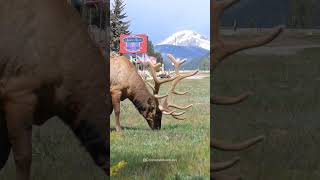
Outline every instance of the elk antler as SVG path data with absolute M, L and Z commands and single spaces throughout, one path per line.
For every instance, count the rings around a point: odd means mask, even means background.
M 257 136 L 259 137 L 252 138 L 240 143 L 234 144 L 228 144 L 222 141 L 216 139 L 212 139 L 211 142 L 211 147 L 212 147 L 219 150 L 226 151 L 241 151 L 247 149 L 260 142 L 264 140 L 265 138 L 265 136 Z
M 179 117 L 187 112 L 184 111 L 180 112 L 176 112 L 176 110 L 174 109 L 185 110 L 193 106 L 192 104 L 184 106 L 181 106 L 173 104 L 169 104 L 168 101 L 169 95 L 184 95 L 188 93 L 187 91 L 185 92 L 177 92 L 176 87 L 180 81 L 186 78 L 193 76 L 199 72 L 197 71 L 184 75 L 180 74 L 180 66 L 187 61 L 183 60 L 181 61 L 176 59 L 175 59 L 173 55 L 169 54 L 168 53 L 168 57 L 170 61 L 174 64 L 175 68 L 175 76 L 167 79 L 160 80 L 157 76 L 156 71 L 160 66 L 160 64 L 155 65 L 150 62 L 148 62 L 148 63 L 150 67 L 150 71 L 154 81 L 154 87 L 152 84 L 148 83 L 148 84 L 152 89 L 155 97 L 160 100 L 164 99 L 161 105 L 159 102 L 159 107 L 162 112 L 166 115 L 170 115 L 174 118 L 178 120 L 183 120 L 186 118 Z M 167 83 L 172 81 L 171 86 L 167 92 L 163 95 L 159 95 L 160 86 L 165 83 Z
M 229 97 L 219 96 L 215 96 L 211 97 L 211 101 L 210 99 L 211 104 L 218 105 L 232 105 L 240 103 L 247 99 L 249 96 L 253 94 L 253 93 L 249 91 L 247 92 L 242 94 L 236 97 Z
M 211 170 L 211 171 L 218 172 L 216 171 L 221 171 L 229 168 L 235 165 L 240 161 L 240 157 L 236 157 L 231 160 L 223 162 L 215 163 L 212 165 Z
M 271 33 L 261 37 L 253 38 L 249 40 L 233 42 L 229 41 L 223 41 L 220 35 L 219 28 L 219 18 L 227 8 L 231 7 L 231 6 L 240 1 L 241 0 L 212 0 L 212 6 L 211 27 L 213 34 L 213 41 L 211 55 L 211 72 L 224 60 L 229 56 L 242 50 L 243 50 L 264 45 L 270 42 L 280 35 L 284 28 L 280 26 L 281 27 L 274 28 Z M 214 139 L 211 140 L 211 147 L 218 150 L 227 151 L 240 151 L 248 148 L 264 140 L 266 138 L 263 136 L 260 136 L 253 138 L 237 144 L 230 144 Z M 241 160 L 237 157 L 230 161 L 215 163 L 211 165 L 212 178 L 216 180 L 233 179 L 242 179 L 239 177 L 231 177 L 217 174 L 216 172 L 229 168 L 233 166 Z M 240 103 L 247 99 L 252 93 L 251 92 L 247 92 L 242 94 L 237 97 L 233 97 L 213 96 L 210 100 L 211 104 L 218 105 L 231 105 Z
M 158 94 L 160 90 L 160 86 L 165 83 L 173 81 L 176 77 L 160 80 L 157 76 L 156 71 L 161 65 L 159 64 L 152 64 L 149 60 L 148 63 L 150 67 L 150 71 L 154 81 L 154 88 L 152 84 L 148 83 L 148 84 L 152 89 L 155 96 L 159 99 L 161 99 L 168 96 L 168 94 L 161 96 L 158 95 Z
M 242 50 L 261 46 L 266 44 L 270 42 L 280 35 L 281 32 L 283 31 L 284 27 L 280 26 L 273 29 L 271 33 L 261 37 L 255 38 L 253 38 L 249 40 L 233 42 L 226 42 L 222 40 L 220 36 L 219 25 L 219 18 L 227 8 L 231 7 L 231 6 L 240 1 L 241 0 L 223 0 L 219 1 L 213 0 L 212 6 L 213 8 L 213 15 L 211 19 L 211 23 L 213 32 L 213 42 L 211 54 L 212 57 L 211 70 L 214 70 L 217 66 L 220 63 L 226 58 L 231 55 Z
M 261 37 L 251 39 L 251 40 L 232 42 L 224 42 L 220 36 L 219 25 L 219 18 L 227 8 L 231 7 L 231 6 L 240 1 L 241 0 L 225 0 L 219 1 L 213 0 L 213 15 L 211 19 L 211 23 L 213 31 L 213 42 L 211 54 L 212 57 L 211 70 L 213 70 L 225 59 L 229 56 L 233 54 L 242 50 L 260 46 L 264 45 L 270 42 L 280 35 L 283 30 L 282 26 L 275 28 L 272 33 Z M 238 103 L 243 101 L 248 98 L 251 93 L 245 93 L 236 98 L 232 97 L 214 97 L 210 99 L 212 103 L 218 105 L 230 105 Z

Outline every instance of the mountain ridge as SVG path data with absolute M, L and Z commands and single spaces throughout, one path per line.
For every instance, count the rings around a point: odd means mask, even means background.
M 167 54 L 171 54 L 177 58 L 180 59 L 186 59 L 186 63 L 184 63 L 181 67 L 182 69 L 186 69 L 191 70 L 198 69 L 201 67 L 202 59 L 205 57 L 209 57 L 209 55 L 210 51 L 199 47 L 191 46 L 181 46 L 165 44 L 163 45 L 157 45 L 155 46 L 155 50 L 161 54 L 164 60 L 165 68 L 166 69 L 173 69 L 173 67 L 170 61 L 167 56 Z
M 198 33 L 191 30 L 182 30 L 184 31 L 179 31 L 171 35 L 164 40 L 157 44 L 158 45 L 169 45 L 184 46 L 188 46 L 199 47 L 208 50 L 210 50 L 210 40 L 206 37 Z

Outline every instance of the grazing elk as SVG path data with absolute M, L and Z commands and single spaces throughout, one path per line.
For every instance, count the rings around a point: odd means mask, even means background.
M 284 29 L 281 27 L 274 29 L 272 33 L 268 35 L 255 39 L 244 41 L 237 42 L 233 41 L 232 42 L 224 41 L 220 37 L 218 20 L 225 10 L 230 7 L 236 3 L 240 0 L 223 0 L 219 1 L 213 0 L 212 3 L 212 14 L 211 23 L 213 35 L 213 45 L 211 57 L 211 70 L 214 70 L 217 66 L 220 63 L 229 56 L 239 51 L 264 45 L 270 42 L 276 38 Z M 239 151 L 244 150 L 264 140 L 264 136 L 259 136 L 241 143 L 235 144 L 229 144 L 219 140 L 215 138 L 211 138 L 211 147 L 218 150 L 225 151 Z M 232 177 L 217 173 L 229 168 L 239 162 L 239 158 L 237 157 L 232 160 L 224 162 L 217 163 L 213 162 L 211 168 L 211 175 L 213 179 L 218 180 L 231 180 L 242 179 L 239 177 Z M 237 97 L 232 97 L 212 96 L 211 100 L 211 104 L 216 105 L 231 105 L 240 103 L 248 98 L 251 92 L 247 92 Z
M 79 14 L 66 1 L 46 0 L 36 0 L 32 1 L 20 0 L 14 0 L 8 1 L 0 0 L 0 37 L 0 116 L 0 170 L 4 167 L 12 148 L 16 169 L 17 180 L 29 180 L 32 157 L 32 125 L 41 125 L 54 116 L 58 116 L 74 133 L 89 153 L 97 165 L 103 169 L 108 176 L 109 172 L 109 150 L 107 145 L 109 137 L 108 127 L 109 123 L 108 118 L 111 112 L 111 100 L 108 83 L 109 79 L 109 70 L 108 63 L 90 38 L 87 29 L 87 25 L 83 23 Z
M 121 132 L 120 119 L 120 102 L 128 98 L 140 113 L 146 120 L 151 129 L 156 130 L 161 129 L 161 124 L 162 114 L 169 115 L 178 120 L 182 120 L 185 118 L 179 117 L 186 112 L 177 112 L 173 109 L 178 109 L 182 110 L 190 108 L 192 104 L 184 107 L 168 103 L 168 97 L 173 94 L 178 95 L 184 95 L 188 92 L 177 92 L 176 89 L 177 84 L 183 79 L 195 75 L 198 71 L 189 74 L 181 75 L 179 71 L 180 65 L 186 61 L 179 61 L 169 54 L 168 57 L 175 66 L 175 76 L 171 78 L 161 80 L 157 78 L 156 71 L 160 64 L 155 65 L 149 62 L 149 68 L 154 81 L 154 86 L 148 82 L 148 84 L 152 89 L 154 93 L 150 93 L 145 83 L 137 71 L 134 65 L 124 56 L 116 56 L 111 57 L 110 64 L 111 73 L 110 78 L 111 93 L 113 106 L 116 120 L 116 130 Z M 165 95 L 160 96 L 159 92 L 161 84 L 172 82 L 172 85 Z

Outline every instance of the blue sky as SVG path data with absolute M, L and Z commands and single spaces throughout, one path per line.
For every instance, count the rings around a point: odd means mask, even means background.
M 130 31 L 134 33 L 146 33 L 155 45 L 177 31 L 186 30 L 192 30 L 201 34 L 209 38 L 210 36 L 210 0 L 124 0 L 126 7 L 126 12 L 128 16 L 128 20 L 130 21 Z

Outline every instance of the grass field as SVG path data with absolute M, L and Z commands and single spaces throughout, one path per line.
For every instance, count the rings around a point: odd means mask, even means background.
M 183 121 L 178 121 L 165 115 L 162 120 L 162 129 L 157 132 L 152 130 L 148 127 L 147 123 L 128 100 L 121 103 L 121 116 L 120 121 L 124 131 L 120 133 L 113 131 L 112 136 L 118 137 L 111 144 L 111 161 L 113 165 L 122 160 L 127 161 L 127 165 L 115 176 L 111 179 L 121 179 L 140 180 L 144 179 L 157 180 L 162 180 L 198 179 L 209 179 L 210 153 L 209 145 L 210 131 L 210 124 L 209 120 L 210 115 L 209 96 L 209 78 L 193 80 L 183 80 L 177 89 L 181 91 L 189 91 L 188 95 L 181 97 L 176 96 L 171 100 L 177 104 L 185 104 L 193 103 L 194 105 L 186 114 L 187 119 Z M 143 159 L 168 159 L 173 160 L 170 162 L 143 162 Z M 112 113 L 112 120 L 111 127 L 114 127 L 114 117 Z
M 213 94 L 218 95 L 237 95 L 247 90 L 252 90 L 255 94 L 242 104 L 225 107 L 212 107 L 212 111 L 216 118 L 212 130 L 213 133 L 217 138 L 233 142 L 238 142 L 247 138 L 262 134 L 266 135 L 265 141 L 246 151 L 238 153 L 230 153 L 214 151 L 212 158 L 218 161 L 230 159 L 235 156 L 241 156 L 241 161 L 237 166 L 225 172 L 231 175 L 241 175 L 247 180 L 313 180 L 320 179 L 320 157 L 319 153 L 320 145 L 320 48 L 314 48 L 312 49 L 306 49 L 296 54 L 288 56 L 259 56 L 239 54 L 231 57 L 214 72 Z
M 105 180 L 105 174 L 98 168 L 96 166 L 84 149 L 73 134 L 61 121 L 56 118 L 52 118 L 44 125 L 41 128 L 34 126 L 33 133 L 33 151 L 32 174 L 32 180 L 71 180 L 75 179 L 80 180 Z M 4 169 L 0 173 L 0 180 L 15 180 L 15 167 L 12 154 L 11 152 L 10 158 Z
M 122 134 L 111 132 L 117 136 L 122 136 L 112 142 L 111 151 L 112 161 L 113 165 L 122 160 L 127 161 L 127 165 L 119 171 L 117 176 L 112 177 L 112 179 L 174 179 L 209 179 L 209 156 L 210 152 L 209 145 L 210 130 L 209 117 L 209 78 L 199 80 L 183 80 L 181 86 L 181 90 L 189 90 L 190 94 L 183 98 L 175 98 L 176 104 L 184 104 L 193 103 L 194 107 L 189 110 L 187 114 L 188 119 L 185 121 L 177 121 L 167 117 L 163 117 L 163 123 L 162 130 L 158 132 L 151 131 L 144 120 L 129 102 L 122 103 L 121 120 L 123 126 L 126 127 Z M 70 130 L 57 118 L 52 118 L 44 125 L 39 128 L 35 126 L 33 130 L 33 149 L 32 180 L 105 180 L 106 178 L 104 174 L 93 162 Z M 0 180 L 15 180 L 15 168 L 12 153 L 8 162 L 5 167 L 0 173 Z M 169 158 L 177 161 L 175 162 L 153 162 L 143 163 L 143 158 Z

